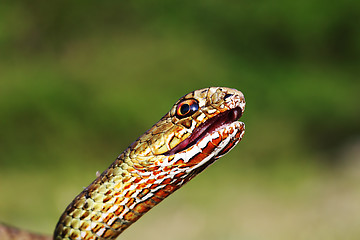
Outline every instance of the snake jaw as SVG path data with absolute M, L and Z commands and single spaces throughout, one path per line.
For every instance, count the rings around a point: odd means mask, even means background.
M 190 146 L 181 152 L 177 153 L 174 158 L 173 163 L 175 165 L 179 163 L 179 168 L 189 169 L 186 171 L 192 171 L 194 170 L 198 173 L 203 170 L 210 165 L 216 160 L 223 156 L 231 150 L 242 138 L 245 132 L 245 123 L 238 121 L 234 121 L 220 126 L 212 131 L 208 132 L 202 137 L 193 145 Z M 199 168 L 202 170 L 195 170 Z
M 242 115 L 242 109 L 239 107 L 235 107 L 235 108 L 228 110 L 217 115 L 200 124 L 199 126 L 195 128 L 192 134 L 175 147 L 170 150 L 163 155 L 167 156 L 176 154 L 189 148 L 205 137 L 205 136 L 213 133 L 217 131 L 225 125 L 227 125 L 233 122 L 238 120 Z
M 237 145 L 238 142 L 242 139 L 245 132 L 245 124 L 242 122 L 237 121 L 232 124 L 235 124 L 234 128 L 237 130 L 236 134 L 231 138 L 230 139 L 226 146 L 222 148 L 222 149 L 218 154 L 213 157 L 216 159 L 218 159 L 226 154 Z

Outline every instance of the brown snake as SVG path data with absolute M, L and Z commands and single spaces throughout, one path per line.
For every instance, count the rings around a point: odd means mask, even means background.
M 148 211 L 234 147 L 242 139 L 245 129 L 244 123 L 237 121 L 245 110 L 245 100 L 243 94 L 238 90 L 222 87 L 212 87 L 194 91 L 180 98 L 166 115 L 134 142 L 100 175 L 71 202 L 58 221 L 53 238 L 54 240 L 67 239 L 101 240 L 114 239 L 123 231 Z M 0 225 L 0 239 L 50 239 L 42 236 Z

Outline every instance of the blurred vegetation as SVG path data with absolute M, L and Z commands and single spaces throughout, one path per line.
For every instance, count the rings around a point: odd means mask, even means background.
M 126 231 L 121 239 L 137 239 L 145 236 L 152 239 L 360 239 L 360 109 L 358 105 L 358 96 L 360 89 L 360 2 L 349 0 L 330 2 L 322 0 L 286 1 L 140 1 L 132 2 L 110 1 L 53 1 L 49 3 L 35 1 L 4 1 L 0 3 L 0 172 L 0 221 L 50 234 L 60 214 L 73 197 L 92 181 L 96 171 L 106 169 L 114 158 L 164 114 L 179 97 L 195 89 L 211 86 L 229 86 L 243 91 L 247 100 L 247 109 L 242 119 L 246 124 L 247 132 L 242 142 L 229 154 Z

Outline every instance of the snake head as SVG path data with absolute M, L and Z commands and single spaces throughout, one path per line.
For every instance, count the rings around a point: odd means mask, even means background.
M 196 90 L 180 98 L 173 106 L 170 111 L 142 136 L 130 146 L 129 158 L 138 158 L 140 166 L 154 166 L 154 160 L 156 165 L 161 165 L 162 168 L 167 167 L 179 166 L 183 167 L 188 166 L 192 167 L 196 165 L 200 166 L 211 159 L 216 159 L 225 154 L 240 141 L 244 133 L 245 127 L 244 123 L 237 121 L 242 115 L 245 109 L 245 99 L 243 94 L 239 90 L 223 87 L 212 87 L 203 89 Z M 151 165 L 148 161 L 152 161 Z

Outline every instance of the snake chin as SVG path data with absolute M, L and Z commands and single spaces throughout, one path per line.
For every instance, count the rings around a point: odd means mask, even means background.
M 223 156 L 236 146 L 237 144 L 242 138 L 245 132 L 245 125 L 243 122 L 235 121 L 237 122 L 233 122 L 230 127 L 232 127 L 236 133 L 231 136 L 230 136 L 228 141 L 223 147 L 215 156 L 215 160 Z
M 206 137 L 208 134 L 212 134 L 220 129 L 225 127 L 232 123 L 236 122 L 242 115 L 242 109 L 239 107 L 235 107 L 235 108 L 228 110 L 213 117 L 201 124 L 195 129 L 191 135 L 179 144 L 172 149 L 165 153 L 166 156 L 176 154 L 189 148 L 197 143 L 202 139 Z

